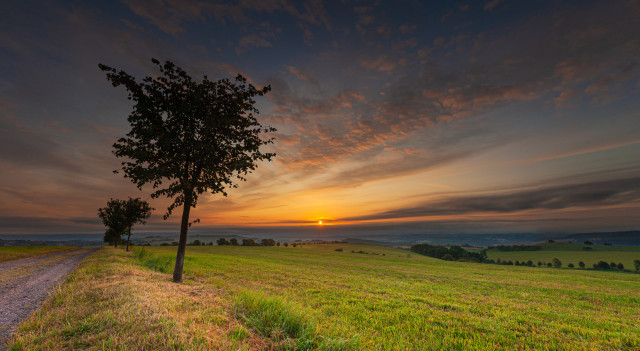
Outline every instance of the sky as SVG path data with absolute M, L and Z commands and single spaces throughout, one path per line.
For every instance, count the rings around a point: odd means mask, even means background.
M 260 123 L 277 128 L 275 143 L 264 150 L 278 154 L 271 163 L 259 163 L 257 170 L 224 197 L 219 194 L 203 195 L 190 217 L 202 219 L 196 229 L 278 227 L 317 228 L 320 220 L 325 228 L 371 228 L 377 225 L 415 233 L 564 232 L 622 231 L 640 229 L 640 1 L 527 1 L 505 0 L 461 1 L 322 1 L 254 0 L 222 2 L 164 0 L 80 1 L 8 1 L 0 3 L 0 234 L 99 233 L 105 231 L 96 213 L 111 198 L 142 197 L 156 209 L 144 231 L 178 231 L 179 214 L 162 221 L 169 199 L 150 199 L 150 186 L 139 190 L 115 171 L 121 161 L 112 154 L 112 144 L 129 131 L 127 117 L 133 108 L 123 88 L 112 88 L 97 63 L 119 68 L 139 78 L 158 75 L 150 58 L 173 61 L 196 78 L 222 79 L 241 74 L 257 87 L 271 85 L 272 91 L 257 101 Z

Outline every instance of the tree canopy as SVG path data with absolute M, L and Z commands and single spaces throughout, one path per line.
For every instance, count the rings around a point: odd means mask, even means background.
M 259 89 L 248 83 L 245 77 L 238 75 L 233 83 L 230 79 L 210 80 L 205 76 L 199 83 L 170 61 L 161 64 L 157 59 L 151 59 L 161 73 L 156 77 L 146 77 L 140 82 L 126 72 L 102 64 L 98 67 L 104 71 L 114 87 L 123 86 L 128 90 L 128 99 L 134 101 L 133 110 L 128 117 L 132 130 L 113 145 L 115 156 L 127 159 L 121 163 L 121 170 L 139 189 L 149 183 L 154 190 L 151 195 L 154 199 L 163 196 L 173 199 L 164 216 L 166 220 L 175 208 L 183 206 L 180 236 L 174 274 L 174 282 L 182 281 L 182 272 L 189 220 L 190 208 L 196 206 L 199 194 L 206 192 L 226 196 L 228 187 L 237 187 L 237 181 L 246 180 L 245 176 L 256 168 L 258 162 L 272 159 L 276 154 L 261 151 L 261 146 L 272 143 L 274 139 L 267 134 L 277 131 L 273 128 L 262 126 L 255 117 L 259 112 L 255 105 L 255 96 L 262 96 L 271 90 L 270 85 Z

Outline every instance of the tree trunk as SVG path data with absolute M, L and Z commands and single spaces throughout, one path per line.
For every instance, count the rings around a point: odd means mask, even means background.
M 182 282 L 183 267 L 184 261 L 185 252 L 187 240 L 187 235 L 189 219 L 190 212 L 192 201 L 191 191 L 187 191 L 185 195 L 185 199 L 184 203 L 182 219 L 181 224 L 181 228 L 179 240 L 176 261 L 173 276 L 173 282 L 177 283 Z
M 126 252 L 130 251 L 129 250 L 129 244 L 131 232 L 131 227 L 129 227 L 128 230 L 128 236 L 127 241 Z
M 119 239 L 117 238 L 115 238 L 114 241 L 115 244 L 114 245 L 115 248 L 117 248 Z

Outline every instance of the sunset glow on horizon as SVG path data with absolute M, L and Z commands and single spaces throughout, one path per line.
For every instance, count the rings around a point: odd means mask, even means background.
M 144 231 L 178 230 L 181 208 L 166 221 L 161 220 L 171 200 L 150 198 L 151 186 L 140 191 L 120 174 L 111 173 L 121 162 L 111 152 L 113 143 L 128 132 L 131 107 L 124 90 L 114 89 L 97 66 L 99 62 L 127 71 L 139 78 L 156 74 L 150 58 L 175 61 L 196 79 L 232 77 L 241 72 L 256 86 L 271 85 L 272 91 L 257 100 L 259 122 L 276 128 L 276 142 L 263 151 L 276 152 L 273 162 L 263 163 L 236 188 L 227 189 L 229 196 L 202 194 L 191 216 L 202 220 L 192 228 L 237 227 L 300 227 L 324 233 L 338 227 L 402 223 L 413 232 L 523 232 L 627 230 L 640 229 L 640 56 L 640 4 L 635 1 L 549 1 L 373 2 L 314 1 L 301 4 L 287 1 L 239 2 L 221 6 L 206 2 L 126 1 L 109 3 L 8 1 L 0 5 L 5 26 L 0 37 L 0 196 L 0 234 L 45 233 L 100 233 L 104 230 L 95 212 L 111 198 L 143 197 L 156 209 Z

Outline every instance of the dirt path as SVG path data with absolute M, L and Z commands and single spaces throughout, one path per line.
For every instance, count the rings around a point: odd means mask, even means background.
M 50 293 L 51 289 L 67 275 L 74 270 L 79 262 L 98 249 L 81 249 L 69 251 L 38 257 L 5 262 L 0 265 L 0 350 L 6 349 L 5 342 L 21 321 L 33 313 Z

